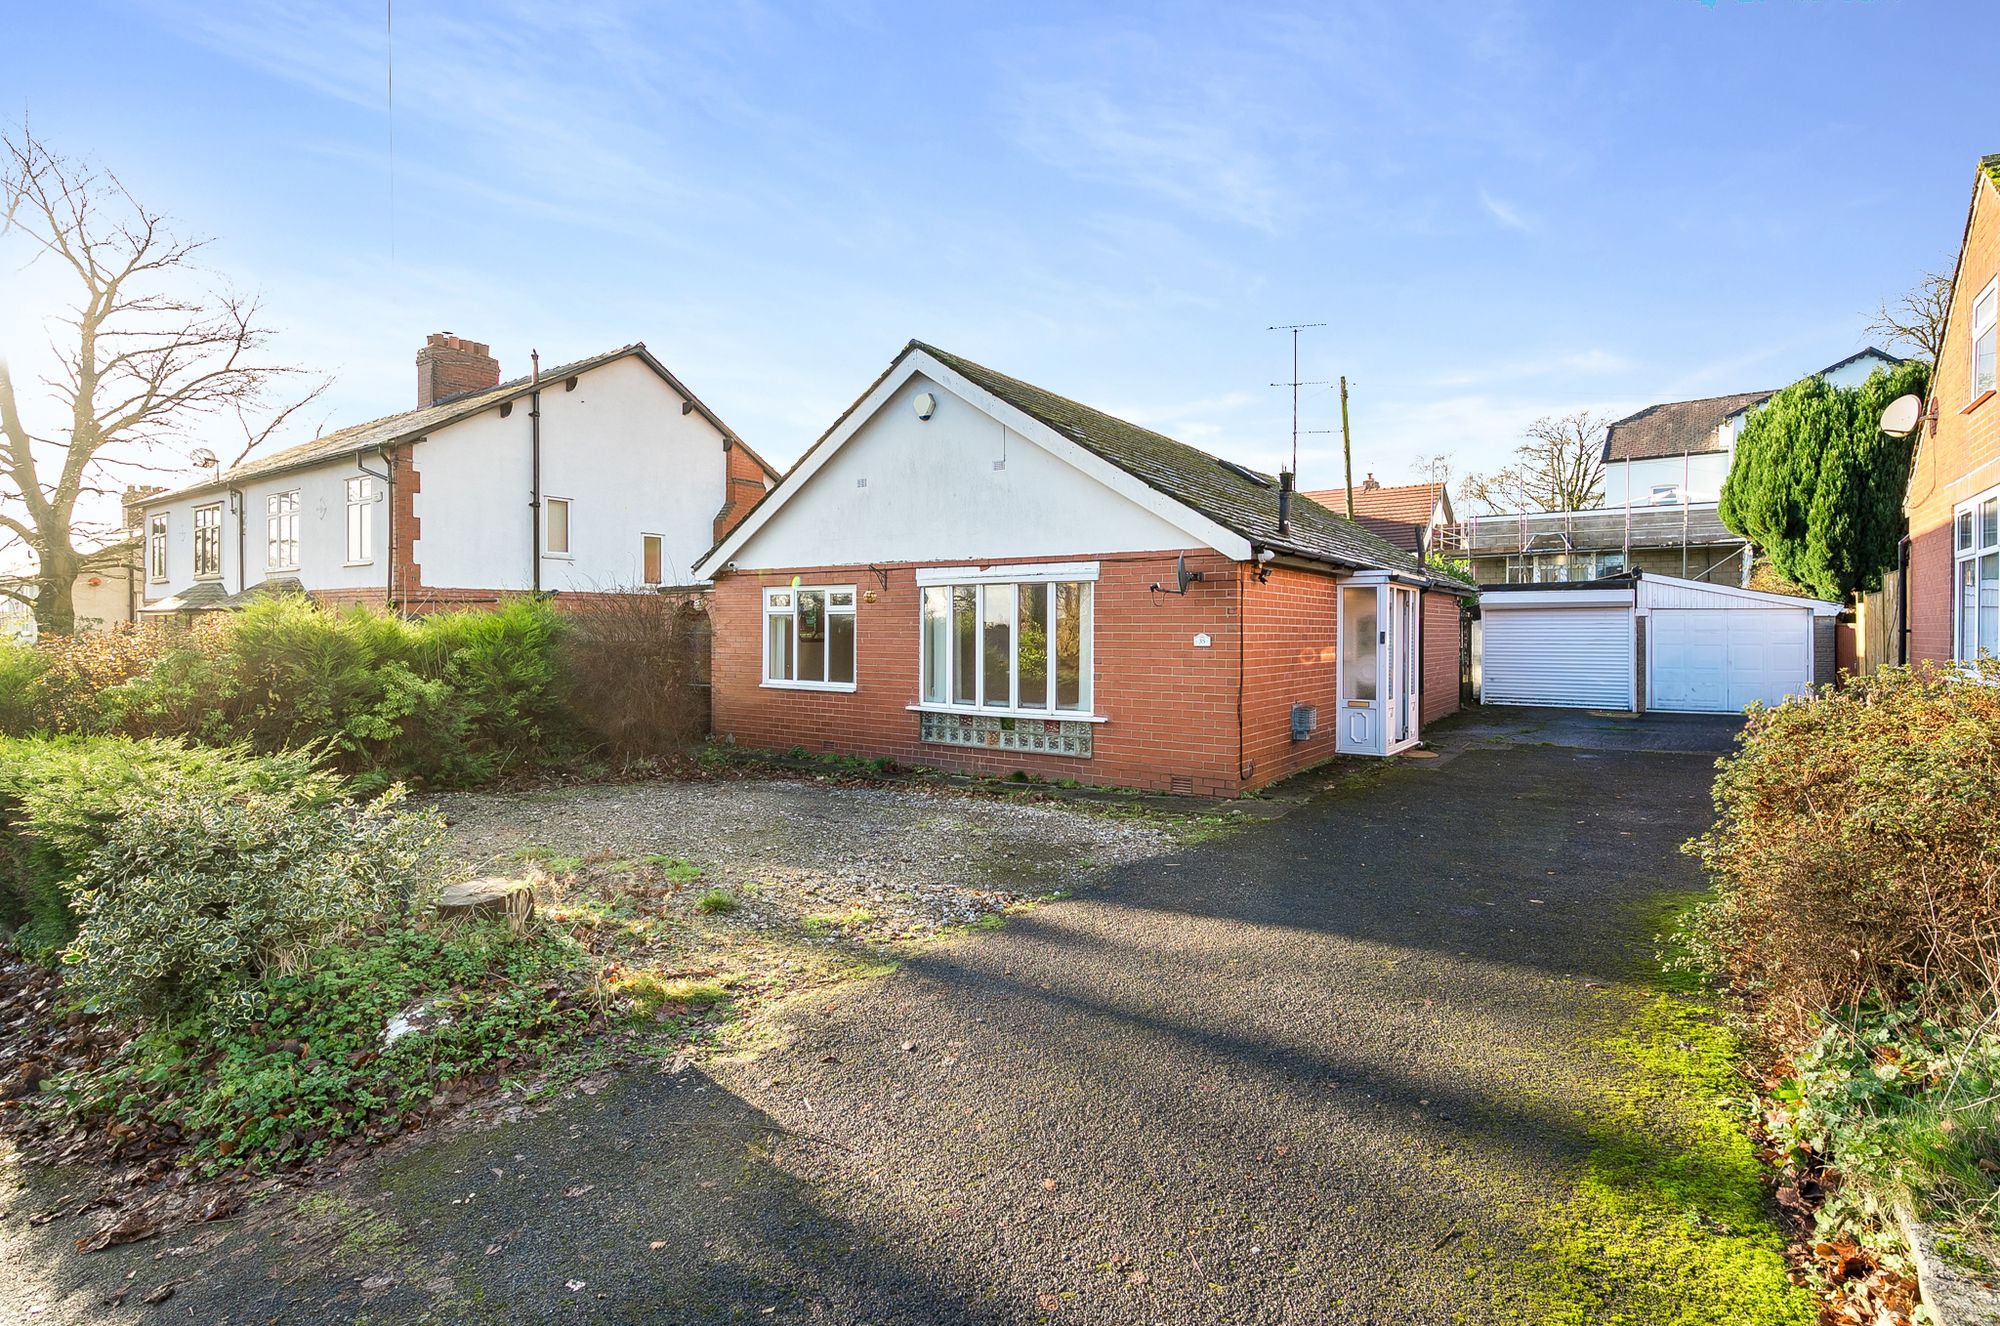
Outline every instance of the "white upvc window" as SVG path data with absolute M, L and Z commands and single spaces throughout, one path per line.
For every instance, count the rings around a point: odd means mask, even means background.
M 793 586 L 764 590 L 763 633 L 763 679 L 765 686 L 823 690 L 852 691 L 856 689 L 856 592 L 854 586 Z
M 346 564 L 363 566 L 373 561 L 373 511 L 376 499 L 375 478 L 368 476 L 359 476 L 346 479 Z
M 150 517 L 148 523 L 148 565 L 149 579 L 156 582 L 167 581 L 169 573 L 169 517 L 165 512 Z
M 1079 567 L 1058 567 L 1042 572 L 1002 567 L 959 581 L 948 571 L 921 573 L 921 707 L 1006 716 L 1088 716 L 1092 709 L 1094 565 L 1085 579 Z
M 544 554 L 555 557 L 569 557 L 571 553 L 571 501 L 565 498 L 544 497 Z
M 1996 388 L 1996 347 L 2000 347 L 2000 277 L 1995 277 L 1977 297 L 1972 305 L 1970 354 L 1971 382 L 1970 399 L 1974 401 Z
M 299 490 L 270 494 L 266 499 L 267 517 L 267 570 L 274 571 L 299 569 Z
M 193 574 L 198 579 L 216 579 L 222 575 L 222 506 L 219 502 L 195 507 L 193 513 Z
M 1992 490 L 1956 508 L 1954 518 L 1954 658 L 1968 662 L 1982 654 L 2000 655 L 2000 489 Z
M 641 533 L 642 551 L 642 585 L 657 586 L 664 582 L 664 539 L 660 534 Z

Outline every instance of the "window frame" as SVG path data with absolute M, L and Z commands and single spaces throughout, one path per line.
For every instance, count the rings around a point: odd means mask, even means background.
M 1969 392 L 1968 409 L 1993 394 L 2000 385 L 2000 276 L 1995 276 L 1974 299 L 1970 308 L 1968 348 Z M 1993 375 L 1982 385 L 1979 372 L 1980 341 L 1987 338 L 1992 338 L 1994 351 Z M 1981 305 L 1987 305 L 1987 320 L 1982 330 L 1980 319 Z
M 374 475 L 348 476 L 345 481 L 346 515 L 345 535 L 346 541 L 346 555 L 343 565 L 349 567 L 370 566 L 374 561 L 373 509 L 377 502 Z M 357 521 L 359 525 L 361 557 L 356 556 Z
M 193 578 L 198 581 L 222 580 L 224 574 L 222 529 L 223 523 L 223 504 L 220 500 L 195 506 L 192 515 Z M 212 538 L 212 569 L 204 570 L 203 544 Z M 213 521 L 204 523 L 204 515 L 213 515 Z
M 1962 664 L 1975 661 L 1980 655 L 1977 618 L 1984 612 L 1985 586 L 1991 583 L 1996 601 L 1996 613 L 2000 613 L 2000 486 L 1993 487 L 1955 506 L 1951 525 L 1953 549 L 1950 583 L 1953 661 Z M 1968 654 L 1964 637 L 1965 605 L 1962 600 L 1962 568 L 1970 563 L 1973 567 L 1974 610 L 1974 641 Z M 1984 652 L 1993 657 L 2000 657 L 2000 630 L 1996 630 L 1995 643 Z M 1980 566 L 1990 558 L 1995 564 L 1995 574 L 1989 582 Z M 1960 523 L 1964 521 L 1969 538 L 1965 547 L 1960 546 Z M 1994 507 L 1992 524 L 1982 521 L 1982 508 Z
M 640 582 L 642 586 L 652 587 L 665 585 L 665 540 L 663 534 L 641 531 L 641 551 Z M 657 549 L 657 572 L 655 578 L 647 578 L 647 564 L 649 542 Z
M 164 583 L 169 580 L 170 560 L 170 536 L 171 524 L 169 511 L 148 515 L 148 583 Z
M 574 561 L 574 508 L 572 498 L 544 494 L 541 527 L 542 557 Z M 548 518 L 548 507 L 558 503 L 563 507 L 565 540 L 563 548 L 559 550 L 552 547 L 550 539 L 551 524 Z
M 1099 577 L 1097 562 L 920 569 L 917 573 L 917 701 L 905 707 L 911 711 L 1047 721 L 1101 722 L 1105 719 L 1096 712 L 1094 681 L 1095 587 Z M 1022 707 L 1020 701 L 1019 597 L 1023 585 L 1049 585 L 1048 611 L 1052 628 L 1060 600 L 1054 586 L 1068 583 L 1083 585 L 1079 642 L 1078 705 L 1074 708 L 1058 707 L 1057 672 L 1052 658 L 1047 671 L 1049 699 L 1048 707 Z M 939 589 L 946 593 L 948 633 L 954 616 L 955 592 L 959 588 L 976 589 L 973 617 L 975 632 L 973 702 L 950 700 L 956 689 L 956 648 L 948 637 L 945 651 L 946 671 L 940 692 L 947 700 L 928 700 L 923 605 L 926 590 Z M 987 591 L 1006 593 L 1012 656 L 1009 672 L 1009 705 L 982 704 L 986 665 L 984 640 Z
M 850 693 L 858 690 L 859 668 L 858 588 L 852 584 L 800 584 L 765 585 L 760 592 L 760 685 L 765 688 Z M 797 632 L 798 596 L 807 593 L 825 594 L 824 612 L 829 621 L 835 614 L 853 618 L 853 679 L 845 682 L 791 678 L 771 677 L 771 648 L 774 595 L 787 595 L 791 598 L 785 609 L 791 635 L 790 658 L 794 674 L 798 673 L 799 647 Z M 825 632 L 822 674 L 832 671 L 832 631 Z M 833 601 L 836 594 L 847 595 L 847 604 L 838 605 Z
M 300 564 L 301 490 L 296 488 L 266 494 L 266 572 L 298 571 Z M 288 542 L 290 551 L 290 561 L 280 560 L 278 553 Z

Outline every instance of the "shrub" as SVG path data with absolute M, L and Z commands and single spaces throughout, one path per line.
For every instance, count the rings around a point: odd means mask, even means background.
M 681 752 L 705 738 L 709 717 L 707 701 L 708 619 L 689 599 L 681 596 L 631 594 L 585 601 L 572 610 L 572 628 L 562 651 L 579 724 L 614 755 L 623 759 L 656 758 Z
M 2000 1038 L 1976 1008 L 1946 1008 L 1933 1015 L 1915 1000 L 1893 1008 L 1872 1007 L 1829 1018 L 1816 1036 L 1791 1058 L 1791 1071 L 1769 1092 L 1764 1115 L 1765 1134 L 1795 1177 L 1810 1176 L 1824 1164 L 1836 1167 L 1833 1184 L 1815 1215 L 1823 1239 L 1851 1232 L 1872 1243 L 1894 1245 L 1894 1210 L 1905 1206 L 1935 1218 L 1990 1221 L 2000 1163 Z
M 204 748 L 173 740 L 136 741 L 105 737 L 0 739 L 0 919 L 25 925 L 18 942 L 32 956 L 54 950 L 75 931 L 66 883 L 82 870 L 134 806 L 158 797 L 218 805 L 252 796 L 278 798 L 301 810 L 329 802 L 340 793 L 339 779 L 319 768 L 307 752 L 257 756 L 239 748 Z
M 320 1156 L 345 1137 L 383 1138 L 422 1120 L 453 1081 L 492 1072 L 559 1046 L 589 1027 L 590 1013 L 574 990 L 582 952 L 566 936 L 546 931 L 516 938 L 503 925 L 471 922 L 436 931 L 396 924 L 365 943 L 328 947 L 307 971 L 263 975 L 259 1021 L 218 1023 L 205 1014 L 151 1027 L 104 1064 L 54 1079 L 50 1084 L 76 1118 L 119 1122 L 143 1136 L 164 1127 L 192 1142 L 197 1172 L 274 1169 Z M 425 1027 L 388 1042 L 383 1032 L 392 1016 L 423 1008 Z
M 1736 754 L 1722 762 L 1714 792 L 1720 823 L 1689 846 L 1716 881 L 1716 900 L 1706 911 L 1703 940 L 1733 983 L 1762 997 L 1771 1020 L 1801 1026 L 1814 1011 L 1873 1002 L 1890 1006 L 1915 993 L 1927 1000 L 2000 987 L 2000 665 L 1988 660 L 1974 676 L 1928 666 L 1889 670 L 1805 701 L 1753 712 Z
M 35 732 L 95 732 L 104 727 L 98 698 L 105 689 L 148 672 L 173 643 L 172 636 L 158 630 L 125 630 L 52 637 L 34 646 L 0 646 L 0 735 L 24 735 Z
M 260 602 L 225 620 L 214 632 L 162 653 L 153 669 L 103 693 L 104 725 L 131 735 L 186 734 L 207 742 L 245 741 L 264 751 L 318 745 L 365 792 L 402 780 L 465 787 L 564 753 L 573 745 L 557 648 L 565 629 L 561 616 L 540 600 L 518 599 L 495 612 L 449 612 L 410 621 L 360 607 L 332 613 L 295 594 Z
M 286 795 L 253 795 L 222 801 L 184 791 L 131 803 L 83 870 L 67 885 L 78 926 L 74 943 L 64 954 L 67 988 L 100 1011 L 125 1020 L 161 1019 L 202 1011 L 213 1025 L 246 1023 L 262 1003 L 257 980 L 265 971 L 301 971 L 317 949 L 357 928 L 402 920 L 433 895 L 447 871 L 444 822 L 436 812 L 405 814 L 395 789 L 364 808 L 337 801 L 307 807 Z
M 33 646 L 0 641 L 0 736 L 24 735 L 36 729 L 39 709 L 39 681 L 47 666 L 45 656 Z

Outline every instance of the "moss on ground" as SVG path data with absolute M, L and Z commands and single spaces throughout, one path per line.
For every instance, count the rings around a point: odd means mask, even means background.
M 1739 1044 L 1712 1009 L 1685 993 L 1660 987 L 1681 984 L 1671 973 L 1648 971 L 1650 990 L 1636 995 L 1622 1027 L 1602 1044 L 1617 1068 L 1587 1128 L 1594 1143 L 1572 1194 L 1545 1213 L 1524 1265 L 1510 1279 L 1510 1317 L 1557 1326 L 1807 1326 L 1817 1319 L 1811 1295 L 1788 1280 L 1784 1234 L 1771 1215 L 1762 1172 L 1745 1127 Z M 1669 923 L 1695 898 L 1665 898 L 1649 920 Z

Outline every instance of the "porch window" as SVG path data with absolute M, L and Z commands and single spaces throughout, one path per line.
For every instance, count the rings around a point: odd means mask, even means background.
M 1375 586 L 1343 586 L 1345 614 L 1340 635 L 1342 693 L 1344 700 L 1357 703 L 1374 702 L 1377 697 L 1378 646 L 1381 627 L 1378 618 L 1378 592 Z
M 297 570 L 299 550 L 299 490 L 293 490 L 267 496 L 267 570 Z
M 197 579 L 214 579 L 220 577 L 222 570 L 222 504 L 215 503 L 196 507 L 193 513 L 193 552 L 194 574 Z
M 2000 343 L 2000 332 L 1995 329 L 2000 313 L 2000 277 L 1985 286 L 1973 304 L 1971 326 L 1971 399 L 1976 400 L 1996 387 L 1996 343 Z
M 770 686 L 850 691 L 856 688 L 856 599 L 854 586 L 801 587 L 770 588 L 764 592 L 764 683 Z
M 166 513 L 151 516 L 148 523 L 148 556 L 149 578 L 156 583 L 168 579 L 168 552 L 169 518 Z
M 1956 601 L 1954 640 L 1954 657 L 1968 662 L 1982 654 L 2000 654 L 2000 490 L 1994 490 L 1956 508 L 1954 523 L 1954 578 Z
M 921 623 L 922 701 L 927 704 L 1006 714 L 1044 715 L 1090 711 L 1093 587 L 1089 581 L 1050 578 L 925 585 L 922 590 Z

